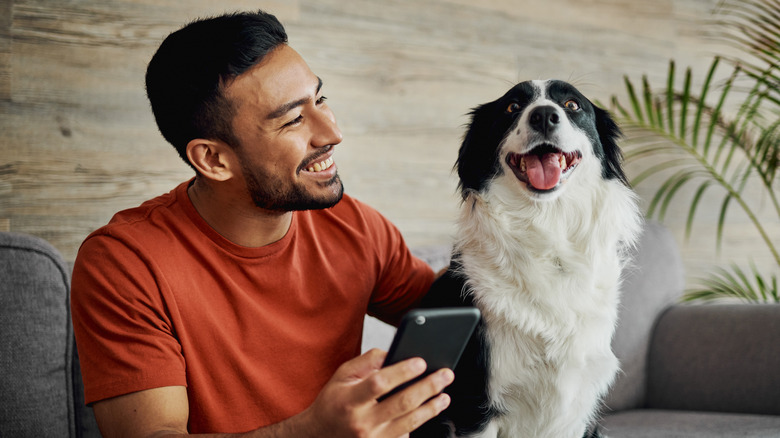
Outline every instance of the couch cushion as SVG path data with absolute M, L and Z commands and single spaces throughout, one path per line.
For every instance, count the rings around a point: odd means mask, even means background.
M 0 233 L 0 344 L 0 428 L 3 436 L 75 436 L 71 374 L 72 370 L 73 337 L 70 324 L 68 295 L 69 277 L 67 269 L 58 252 L 45 241 L 31 236 L 12 233 Z
M 665 313 L 658 323 L 650 349 L 648 381 L 647 408 L 663 409 L 713 411 L 773 415 L 780 415 L 780 304 L 713 304 L 697 306 L 684 305 L 675 306 Z
M 642 235 L 635 251 L 632 265 L 627 268 L 624 278 L 618 324 L 612 344 L 614 352 L 620 361 L 621 371 L 606 400 L 607 407 L 614 411 L 644 407 L 646 391 L 646 367 L 650 338 L 657 319 L 664 309 L 679 299 L 684 290 L 684 269 L 676 243 L 670 231 L 656 222 L 647 222 L 644 226 Z
M 632 410 L 609 415 L 601 420 L 602 432 L 610 438 L 691 438 L 696 437 L 719 438 L 747 437 L 752 438 L 777 438 L 780 427 L 780 416 L 751 415 L 657 410 Z

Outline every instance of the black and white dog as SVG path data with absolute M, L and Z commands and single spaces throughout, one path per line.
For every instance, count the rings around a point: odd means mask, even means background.
M 595 106 L 569 83 L 551 80 L 519 83 L 499 99 L 475 108 L 456 163 L 463 200 L 451 267 L 428 294 L 424 306 L 476 305 L 484 317 L 455 370 L 456 380 L 447 391 L 453 399 L 449 409 L 412 435 L 422 437 L 581 438 L 596 418 L 603 397 L 619 368 L 610 346 L 616 323 L 621 272 L 626 263 L 627 249 L 634 244 L 642 223 L 634 194 L 621 167 L 622 156 L 616 142 L 621 132 L 607 112 Z

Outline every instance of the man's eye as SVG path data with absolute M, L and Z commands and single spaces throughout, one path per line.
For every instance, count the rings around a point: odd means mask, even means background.
M 319 105 L 323 103 L 327 100 L 327 97 L 325 96 L 321 96 L 321 97 L 317 99 L 316 104 Z
M 286 123 L 282 126 L 284 127 L 288 127 L 296 125 L 302 122 L 304 116 L 300 115 L 299 116 L 289 122 Z

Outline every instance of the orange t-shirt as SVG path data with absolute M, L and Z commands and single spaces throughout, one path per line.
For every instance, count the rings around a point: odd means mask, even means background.
M 433 281 L 433 271 L 423 262 L 410 254 L 398 230 L 376 211 L 347 196 L 330 209 L 295 212 L 289 232 L 279 241 L 257 249 L 236 245 L 219 235 L 199 215 L 188 198 L 186 181 L 169 193 L 115 215 L 110 223 L 88 236 L 78 253 L 72 280 L 72 314 L 88 403 L 141 390 L 165 386 L 187 386 L 190 410 L 189 429 L 191 433 L 247 431 L 285 419 L 307 408 L 341 363 L 360 354 L 363 318 L 366 312 L 393 323 L 422 297 Z

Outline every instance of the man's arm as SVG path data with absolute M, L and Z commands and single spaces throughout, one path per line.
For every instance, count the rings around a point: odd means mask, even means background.
M 420 359 L 411 359 L 386 368 L 381 368 L 386 353 L 379 350 L 372 350 L 343 364 L 322 390 L 312 405 L 301 413 L 282 422 L 244 434 L 211 436 L 240 436 L 256 438 L 307 437 L 321 437 L 325 430 L 330 437 L 377 437 L 395 438 L 406 435 L 445 409 L 449 404 L 449 396 L 440 392 L 453 381 L 451 370 L 440 370 L 380 403 L 376 399 L 400 385 L 422 374 L 426 364 Z M 187 435 L 189 412 L 186 389 L 180 386 L 149 389 L 94 403 L 94 411 L 102 433 L 106 437 L 142 437 L 155 438 Z

